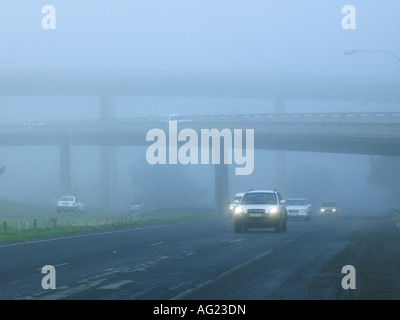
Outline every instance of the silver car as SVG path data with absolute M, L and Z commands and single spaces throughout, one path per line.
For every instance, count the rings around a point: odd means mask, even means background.
M 64 212 L 68 212 L 83 213 L 84 211 L 84 205 L 83 203 L 78 197 L 74 196 L 61 196 L 57 201 L 56 205 L 57 211 L 57 213 Z
M 240 193 L 236 193 L 234 197 L 230 203 L 229 204 L 229 217 L 232 218 L 234 214 L 234 211 L 236 207 L 240 202 L 241 199 L 244 194 L 244 192 Z
M 311 220 L 311 206 L 305 198 L 290 198 L 286 199 L 286 207 L 288 214 L 288 218 L 294 219 L 298 219 Z

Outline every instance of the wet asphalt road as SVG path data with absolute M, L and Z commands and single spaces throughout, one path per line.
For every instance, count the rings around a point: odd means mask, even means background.
M 384 217 L 349 217 L 327 218 L 314 217 L 311 221 L 288 221 L 288 232 L 276 233 L 271 229 L 251 230 L 247 233 L 234 233 L 231 220 L 227 218 L 125 229 L 44 239 L 7 244 L 0 244 L 0 300 L 28 299 L 61 300 L 200 300 L 315 300 L 348 299 L 400 299 L 400 233 L 394 222 Z M 356 289 L 343 290 L 341 283 L 344 276 L 341 271 L 344 265 L 353 265 L 356 271 Z M 56 289 L 43 289 L 41 284 L 44 276 L 41 271 L 44 265 L 51 265 L 55 268 Z

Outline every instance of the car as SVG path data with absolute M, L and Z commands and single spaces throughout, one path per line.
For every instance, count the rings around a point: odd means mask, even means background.
M 288 214 L 288 218 L 291 219 L 298 219 L 311 220 L 311 204 L 308 203 L 307 199 L 303 198 L 287 198 L 286 201 L 286 207 Z
M 131 213 L 135 213 L 139 211 L 144 209 L 145 207 L 142 202 L 138 201 L 134 201 L 129 204 L 129 212 Z
M 229 204 L 229 217 L 232 218 L 234 213 L 234 211 L 236 207 L 239 203 L 241 199 L 244 194 L 244 192 L 240 192 L 235 194 L 232 200 Z
M 191 118 L 177 113 L 172 113 L 170 114 L 164 114 L 162 120 L 161 118 L 161 122 L 168 122 L 172 121 L 183 122 L 191 122 Z
M 58 199 L 56 204 L 57 212 L 58 213 L 64 212 L 68 212 L 83 213 L 84 211 L 84 205 L 82 201 L 76 196 L 63 196 Z
M 28 119 L 25 121 L 25 125 L 28 126 L 45 126 L 46 124 L 47 123 L 34 119 Z
M 320 216 L 338 216 L 339 212 L 339 207 L 337 203 L 335 202 L 324 202 L 321 207 L 320 210 Z
M 250 228 L 274 228 L 275 232 L 287 231 L 287 210 L 285 205 L 285 201 L 280 193 L 276 190 L 248 190 L 242 197 L 238 205 L 236 206 L 233 219 L 234 219 L 234 232 L 249 231 Z

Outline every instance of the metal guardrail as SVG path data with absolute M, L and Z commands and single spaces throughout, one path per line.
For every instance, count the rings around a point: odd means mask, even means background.
M 321 120 L 325 119 L 346 120 L 373 119 L 381 119 L 385 118 L 400 121 L 400 112 L 354 112 L 352 113 L 277 113 L 255 114 L 242 114 L 212 115 L 187 116 L 185 119 L 192 121 L 214 120 L 253 119 L 305 119 Z M 76 120 L 60 121 L 42 121 L 23 123 L 0 123 L 0 126 L 6 127 L 13 126 L 33 127 L 79 125 L 107 125 L 122 124 L 145 123 L 162 123 L 168 121 L 163 117 L 140 117 L 136 118 L 120 118 L 107 120 L 99 119 Z
M 400 209 L 392 208 L 391 213 L 396 216 L 400 217 Z

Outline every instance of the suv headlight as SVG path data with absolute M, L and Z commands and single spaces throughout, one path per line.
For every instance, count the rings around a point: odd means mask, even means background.
M 320 211 L 323 212 L 326 210 L 323 208 L 322 207 Z
M 276 214 L 278 212 L 278 208 L 276 207 L 272 207 L 271 209 L 270 207 L 269 213 L 272 214 Z
M 235 214 L 238 215 L 242 214 L 244 211 L 242 207 L 241 206 L 237 206 L 235 209 Z

